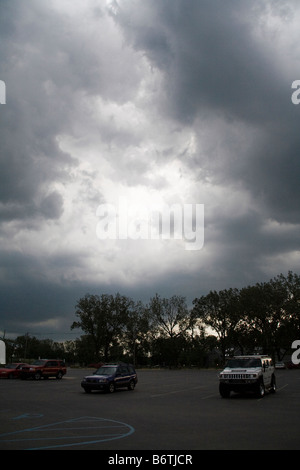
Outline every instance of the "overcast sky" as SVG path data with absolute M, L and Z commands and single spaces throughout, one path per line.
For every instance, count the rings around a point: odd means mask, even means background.
M 70 327 L 75 318 L 75 303 L 86 294 L 119 293 L 147 303 L 156 292 L 165 298 L 180 293 L 191 306 L 193 299 L 214 290 L 251 285 L 291 271 L 299 274 L 300 173 L 300 106 L 292 103 L 292 83 L 300 78 L 300 1 L 293 0 L 0 0 L 0 78 L 6 85 L 6 103 L 0 106 L 0 333 L 12 338 L 27 333 L 41 339 L 75 339 Z M 200 249 L 187 250 L 184 238 L 157 239 L 100 239 L 98 207 L 110 203 L 115 207 L 122 201 L 130 207 L 163 207 L 205 204 L 204 246 Z M 201 225 L 194 212 L 194 228 Z

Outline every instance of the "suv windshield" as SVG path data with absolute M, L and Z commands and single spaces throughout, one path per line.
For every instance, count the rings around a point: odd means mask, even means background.
M 229 359 L 227 363 L 226 368 L 246 368 L 257 367 L 261 367 L 261 360 L 257 358 L 232 358 L 234 359 Z
M 32 364 L 38 366 L 43 366 L 46 362 L 45 360 L 37 360 Z
M 111 375 L 115 373 L 117 369 L 117 367 L 100 367 L 95 373 L 95 375 Z

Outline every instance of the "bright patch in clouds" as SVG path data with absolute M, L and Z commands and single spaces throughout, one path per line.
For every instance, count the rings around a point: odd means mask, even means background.
M 300 108 L 291 103 L 291 83 L 300 78 L 298 33 L 300 6 L 295 0 L 277 1 L 190 0 L 188 6 L 184 0 L 159 0 L 89 1 L 52 0 L 48 2 L 11 0 L 0 6 L 0 34 L 1 80 L 6 84 L 6 104 L 0 105 L 1 152 L 0 157 L 0 294 L 3 313 L 0 329 L 20 335 L 36 327 L 43 334 L 61 329 L 63 338 L 74 318 L 74 309 L 78 298 L 86 293 L 121 293 L 146 302 L 156 293 L 169 297 L 176 293 L 187 297 L 188 302 L 210 290 L 242 286 L 258 282 L 299 267 L 299 130 Z M 205 204 L 205 239 L 203 249 L 192 252 L 185 250 L 183 239 L 157 240 L 100 240 L 97 236 L 97 208 L 102 204 L 117 204 L 125 200 L 129 207 L 163 208 L 167 204 Z

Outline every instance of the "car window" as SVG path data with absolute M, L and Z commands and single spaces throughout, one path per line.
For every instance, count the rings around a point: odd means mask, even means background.
M 116 372 L 117 368 L 118 367 L 101 367 L 96 371 L 96 375 L 112 375 Z

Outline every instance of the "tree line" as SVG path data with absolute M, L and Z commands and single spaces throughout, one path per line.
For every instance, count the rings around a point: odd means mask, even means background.
M 175 368 L 180 365 L 206 367 L 214 362 L 223 363 L 227 355 L 258 353 L 268 354 L 280 361 L 290 352 L 293 340 L 300 339 L 300 276 L 290 271 L 287 276 L 280 274 L 269 281 L 242 288 L 231 288 L 218 291 L 213 291 L 194 299 L 192 307 L 188 308 L 185 297 L 174 295 L 170 298 L 163 298 L 157 294 L 146 305 L 121 294 L 87 294 L 78 300 L 75 309 L 76 320 L 71 324 L 71 330 L 81 329 L 83 334 L 75 340 L 58 343 L 48 340 L 39 341 L 29 336 L 18 337 L 12 344 L 14 356 L 25 357 L 63 357 L 70 363 L 76 362 L 83 364 L 121 360 L 132 362 L 136 365 L 147 366 L 163 365 Z

